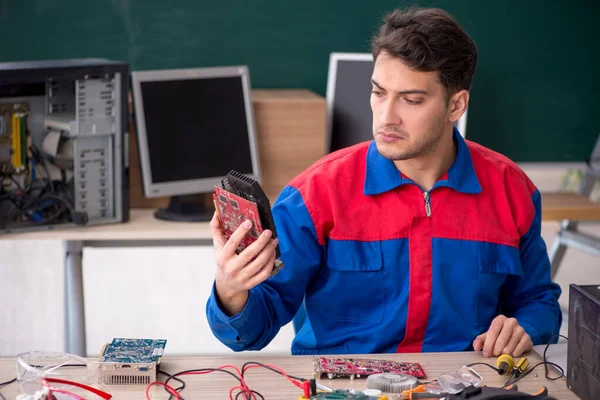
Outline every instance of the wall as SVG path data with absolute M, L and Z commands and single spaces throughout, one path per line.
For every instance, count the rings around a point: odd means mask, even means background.
M 383 0 L 372 2 L 357 0 L 306 0 L 298 2 L 271 0 L 211 2 L 206 1 L 116 0 L 81 1 L 77 0 L 0 0 L 0 61 L 61 58 L 106 57 L 128 62 L 132 70 L 177 68 L 244 64 L 249 66 L 253 88 L 304 88 L 325 95 L 329 53 L 334 52 L 369 52 L 369 41 L 384 14 L 400 4 L 433 5 L 450 11 L 475 40 L 479 53 L 478 68 L 472 88 L 468 127 L 469 137 L 518 161 L 583 161 L 587 157 L 600 130 L 594 117 L 600 108 L 600 80 L 597 24 L 600 19 L 600 2 L 592 0 L 552 2 L 545 0 L 415 0 L 409 1 Z

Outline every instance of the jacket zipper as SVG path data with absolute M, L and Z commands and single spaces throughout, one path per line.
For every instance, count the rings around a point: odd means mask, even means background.
M 426 215 L 429 217 L 431 216 L 431 210 L 430 201 L 429 192 L 423 192 L 424 198 Z

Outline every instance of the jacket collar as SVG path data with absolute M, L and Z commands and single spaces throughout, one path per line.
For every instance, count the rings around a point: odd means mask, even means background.
M 369 146 L 366 157 L 366 170 L 364 188 L 364 195 L 373 195 L 380 194 L 406 184 L 416 184 L 398 170 L 392 161 L 382 156 L 378 151 L 374 139 Z M 454 126 L 453 133 L 453 139 L 457 145 L 457 151 L 456 158 L 449 171 L 440 178 L 435 184 L 433 188 L 440 187 L 449 187 L 461 193 L 480 193 L 482 189 L 477 178 L 472 162 L 471 155 L 467 144 Z

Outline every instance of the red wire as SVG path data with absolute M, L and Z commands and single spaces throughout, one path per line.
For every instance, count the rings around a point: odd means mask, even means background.
M 112 395 L 89 386 L 75 382 L 52 378 L 45 378 L 42 382 L 49 390 L 69 395 L 78 400 L 86 400 L 75 394 L 65 390 L 52 387 L 48 384 L 49 382 L 66 384 L 75 386 L 89 391 L 107 400 L 111 399 Z M 235 365 L 227 364 L 209 371 L 187 372 L 178 375 L 201 374 L 207 374 L 219 370 L 223 370 L 226 368 L 232 368 L 238 375 L 240 379 L 240 385 L 232 388 L 230 391 L 230 400 L 233 400 L 233 392 L 238 389 L 244 392 L 252 398 L 256 400 L 256 396 L 248 387 L 239 369 Z M 244 367 L 243 372 L 251 368 L 256 368 L 266 366 L 279 372 L 292 383 L 300 389 L 305 389 L 305 385 L 293 379 L 289 376 L 280 368 L 271 364 L 255 364 Z M 181 399 L 179 393 L 173 388 L 167 384 L 157 381 L 149 384 L 146 388 L 146 399 L 150 400 L 149 393 L 150 386 L 157 385 L 164 386 L 169 393 L 179 400 Z
M 252 398 L 256 400 L 255 394 L 251 392 L 244 380 L 240 371 L 236 366 L 229 364 L 225 364 L 212 370 L 206 371 L 201 371 L 187 372 L 176 375 L 179 376 L 186 375 L 203 374 L 207 374 L 213 372 L 217 370 L 223 370 L 226 368 L 232 368 L 237 373 L 239 378 L 241 382 L 240 386 L 237 386 L 231 389 L 230 394 L 230 400 L 233 400 L 232 394 L 235 389 L 239 389 L 243 391 Z
M 245 389 L 241 386 L 236 386 L 230 389 L 229 396 L 230 400 L 234 400 L 233 397 L 233 392 L 237 389 L 242 390 L 240 391 L 245 391 Z
M 112 399 L 112 395 L 98 389 L 76 382 L 55 378 L 44 378 L 41 383 L 51 391 L 53 391 L 69 395 L 79 400 L 85 400 L 77 395 L 65 390 L 57 388 L 52 387 L 47 383 L 56 383 L 69 385 L 81 388 L 93 393 L 97 395 L 106 400 Z
M 181 398 L 178 392 L 173 388 L 167 384 L 161 382 L 156 381 L 151 383 L 146 387 L 146 400 L 150 400 L 149 394 L 149 390 L 151 386 L 156 385 L 164 386 L 168 392 L 172 395 L 177 399 L 180 400 Z
M 244 372 L 249 369 L 252 368 L 256 368 L 263 367 L 263 365 L 274 369 L 278 371 L 292 383 L 296 386 L 301 389 L 304 389 L 304 385 L 296 380 L 295 380 L 290 377 L 280 368 L 274 365 L 270 364 L 264 364 L 262 365 L 255 364 L 247 366 L 244 368 Z
M 240 371 L 236 366 L 230 364 L 226 364 L 219 367 L 205 371 L 191 371 L 177 374 L 177 376 L 188 375 L 199 375 L 211 373 L 220 370 L 225 370 L 225 368 L 231 368 L 237 373 L 241 384 L 230 389 L 229 396 L 230 400 L 233 400 L 233 394 L 236 389 L 244 392 L 252 398 L 256 400 L 256 396 L 248 387 Z M 243 372 L 251 368 L 256 368 L 266 366 L 275 370 L 282 374 L 287 379 L 296 386 L 304 391 L 306 390 L 306 385 L 293 379 L 279 367 L 271 364 L 262 364 L 264 365 L 255 364 L 247 366 L 243 369 Z M 146 392 L 147 399 L 149 400 L 148 393 L 149 387 L 153 384 L 158 384 L 163 385 L 168 388 L 169 392 L 174 395 L 177 399 L 181 399 L 178 393 L 171 387 L 160 382 L 154 382 L 148 386 Z

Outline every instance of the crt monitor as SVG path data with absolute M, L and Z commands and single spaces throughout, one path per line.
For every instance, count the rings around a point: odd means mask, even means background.
M 206 197 L 230 170 L 235 170 L 260 181 L 259 167 L 255 128 L 251 99 L 249 69 L 245 66 L 221 67 L 143 71 L 132 72 L 132 92 L 144 192 L 146 197 L 171 196 L 169 208 L 156 210 L 155 218 L 180 221 L 206 221 L 211 219 L 214 212 L 212 204 L 205 201 Z
M 368 53 L 343 53 L 335 52 L 330 54 L 326 96 L 327 108 L 327 149 L 331 152 L 365 141 L 373 139 L 372 114 L 370 103 L 370 99 L 372 88 L 371 79 L 374 65 L 372 54 Z M 465 138 L 467 112 L 465 112 L 456 125 L 461 135 Z

